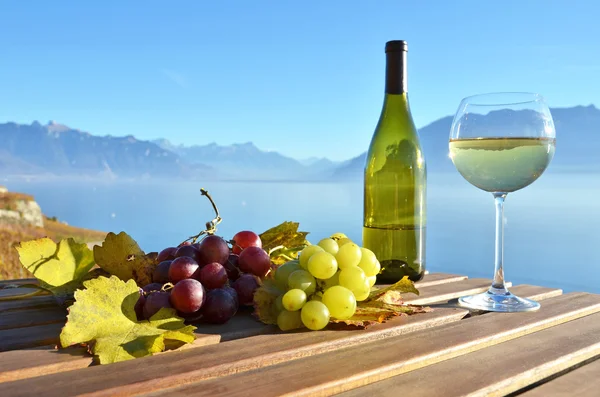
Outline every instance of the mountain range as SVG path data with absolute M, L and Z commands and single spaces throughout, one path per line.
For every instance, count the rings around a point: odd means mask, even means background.
M 127 178 L 158 178 L 162 177 L 191 179 L 262 180 L 352 180 L 361 178 L 366 157 L 366 153 L 342 162 L 334 162 L 325 158 L 294 159 L 273 151 L 260 150 L 251 142 L 222 146 L 215 143 L 191 146 L 175 145 L 165 139 L 150 141 L 140 140 L 130 135 L 122 137 L 98 136 L 51 121 L 44 125 L 36 121 L 31 124 L 19 124 L 12 122 L 0 124 L 0 173 L 4 175 L 72 175 L 94 177 Z M 557 150 L 550 167 L 562 171 L 600 170 L 597 154 L 600 150 L 600 110 L 593 105 L 551 109 L 557 133 Z M 453 117 L 447 116 L 433 122 L 420 129 L 419 135 L 429 172 L 456 172 L 448 156 L 448 137 Z M 502 115 L 489 113 L 488 117 L 491 124 L 507 122 Z

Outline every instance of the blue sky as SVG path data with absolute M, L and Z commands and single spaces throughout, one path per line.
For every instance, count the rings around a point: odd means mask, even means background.
M 552 107 L 600 104 L 600 6 L 591 1 L 536 0 L 491 2 L 477 1 L 290 1 L 23 1 L 0 1 L 0 121 L 28 122 L 53 120 L 99 135 L 133 135 L 143 140 L 164 137 L 176 143 L 197 144 L 254 142 L 257 146 L 298 158 L 325 156 L 337 160 L 355 156 L 367 148 L 381 109 L 384 78 L 384 43 L 391 39 L 406 39 L 409 44 L 409 95 L 415 123 L 420 127 L 455 111 L 462 96 L 491 91 L 534 91 L 543 94 Z

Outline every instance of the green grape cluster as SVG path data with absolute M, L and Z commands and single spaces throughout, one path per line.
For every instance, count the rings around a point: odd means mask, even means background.
M 324 329 L 331 319 L 344 320 L 351 318 L 355 313 L 358 302 L 366 300 L 381 268 L 380 264 L 373 252 L 354 243 L 342 233 L 336 233 L 328 238 L 323 239 L 316 245 L 309 245 L 300 252 L 298 259 L 287 262 L 277 269 L 274 276 L 275 282 L 279 289 L 285 292 L 277 298 L 275 303 L 278 314 L 277 323 L 280 329 L 284 331 L 304 327 L 314 330 Z

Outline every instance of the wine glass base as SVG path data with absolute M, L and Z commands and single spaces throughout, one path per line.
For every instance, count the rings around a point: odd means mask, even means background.
M 461 306 L 477 310 L 500 312 L 525 312 L 538 310 L 541 306 L 538 302 L 528 299 L 518 297 L 507 291 L 505 294 L 499 294 L 488 291 L 480 294 L 462 297 L 458 301 Z

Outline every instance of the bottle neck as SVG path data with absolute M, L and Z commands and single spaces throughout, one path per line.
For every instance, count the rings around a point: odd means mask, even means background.
M 404 51 L 399 51 L 397 52 L 388 52 L 386 55 L 386 72 L 385 93 L 387 94 L 398 95 L 407 93 L 406 57 L 407 53 Z

